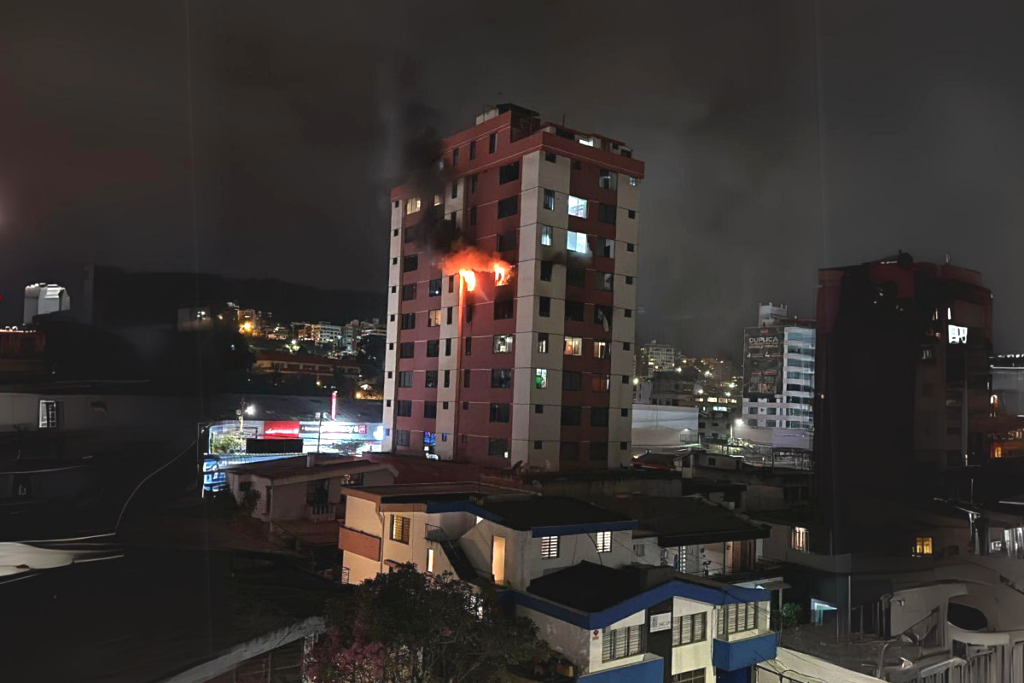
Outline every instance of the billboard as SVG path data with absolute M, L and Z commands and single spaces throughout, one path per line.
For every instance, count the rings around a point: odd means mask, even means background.
M 773 397 L 782 393 L 783 363 L 783 354 L 785 338 L 785 331 L 783 327 L 754 327 L 745 329 L 744 336 L 743 370 L 744 376 L 743 397 L 752 399 Z

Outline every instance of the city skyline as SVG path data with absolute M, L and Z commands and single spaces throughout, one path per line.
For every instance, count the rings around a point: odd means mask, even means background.
M 1024 293 L 1009 260 L 1023 238 L 1014 230 L 1000 236 L 1005 249 L 985 250 L 998 231 L 1022 220 L 1022 208 L 1005 200 L 1023 140 L 1014 125 L 1022 94 L 1008 66 L 1018 50 L 1010 19 L 981 6 L 961 11 L 929 3 L 926 32 L 913 30 L 922 15 L 909 6 L 784 4 L 680 5 L 657 15 L 616 14 L 619 36 L 610 61 L 600 43 L 586 44 L 578 36 L 604 31 L 606 13 L 564 5 L 544 8 L 545 29 L 525 32 L 535 13 L 503 14 L 470 4 L 454 6 L 444 30 L 467 36 L 464 47 L 435 46 L 441 19 L 418 7 L 355 15 L 327 5 L 313 17 L 292 16 L 289 31 L 281 32 L 269 5 L 250 5 L 243 16 L 225 8 L 191 7 L 189 44 L 180 5 L 152 8 L 118 4 L 102 17 L 80 15 L 71 4 L 45 10 L 27 5 L 5 10 L 4 22 L 25 37 L 10 47 L 2 123 L 11 134 L 0 175 L 0 246 L 13 262 L 0 277 L 1 316 L 43 263 L 84 259 L 132 268 L 193 270 L 251 277 L 274 270 L 281 279 L 323 287 L 379 291 L 385 281 L 387 190 L 401 177 L 400 149 L 405 133 L 395 121 L 395 107 L 412 100 L 439 135 L 451 134 L 485 105 L 510 100 L 543 112 L 545 119 L 630 140 L 655 177 L 645 192 L 647 227 L 639 268 L 652 274 L 639 300 L 638 339 L 658 338 L 700 355 L 733 353 L 747 314 L 761 299 L 784 301 L 804 315 L 811 310 L 818 268 L 878 259 L 903 248 L 921 261 L 944 261 L 981 271 L 995 297 L 996 351 L 1012 352 L 1024 345 L 1024 322 L 1009 313 L 1024 304 Z M 196 227 L 192 221 L 186 50 L 191 45 L 192 120 L 196 165 Z M 407 55 L 430 46 L 433 58 L 409 79 L 400 78 Z M 514 45 L 524 35 L 520 58 L 507 60 L 490 43 Z M 73 33 L 103 30 L 105 40 L 93 43 Z M 495 28 L 486 35 L 468 30 L 479 19 Z M 873 50 L 855 61 L 845 56 L 867 43 Z M 572 27 L 573 41 L 554 40 L 557 31 Z M 349 31 L 351 40 L 337 41 L 339 26 Z M 358 239 L 360 258 L 348 256 Z M 85 77 L 91 88 L 71 86 Z M 560 61 L 570 70 L 545 68 Z

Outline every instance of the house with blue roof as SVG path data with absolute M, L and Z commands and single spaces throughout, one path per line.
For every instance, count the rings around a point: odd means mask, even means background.
M 496 586 L 509 605 L 538 624 L 541 637 L 568 662 L 573 677 L 584 683 L 624 682 L 665 683 L 752 682 L 754 666 L 776 656 L 776 634 L 771 631 L 769 590 L 737 587 L 678 572 L 672 567 L 634 564 L 632 533 L 638 522 L 620 513 L 573 498 L 541 495 L 475 483 L 373 486 L 345 489 L 346 513 L 339 534 L 344 579 L 356 584 L 401 563 L 413 563 L 426 573 L 452 572 L 465 581 Z

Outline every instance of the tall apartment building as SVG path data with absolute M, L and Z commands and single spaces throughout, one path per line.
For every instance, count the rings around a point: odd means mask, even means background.
M 983 477 L 990 462 L 989 438 L 992 410 L 991 372 L 992 298 L 979 273 L 945 264 L 915 263 L 908 253 L 856 266 L 824 269 L 819 272 L 817 335 L 818 348 L 815 457 L 827 533 L 817 537 L 822 544 L 828 543 L 835 552 L 907 550 L 914 538 L 898 537 L 899 528 L 866 527 L 861 521 L 863 511 L 873 509 L 879 500 L 930 505 L 935 497 L 975 499 L 974 480 Z
M 475 126 L 442 141 L 443 185 L 426 197 L 423 188 L 408 184 L 392 190 L 388 323 L 384 394 L 385 450 L 401 454 L 474 461 L 497 467 L 518 464 L 549 470 L 616 467 L 629 457 L 637 250 L 639 239 L 639 187 L 645 168 L 623 143 L 598 135 L 582 133 L 541 121 L 536 113 L 507 103 L 478 116 Z M 435 235 L 439 215 L 449 240 Z
M 811 451 L 813 447 L 813 403 L 815 380 L 815 335 L 814 322 L 789 317 L 788 306 L 769 304 L 759 306 L 759 326 L 744 329 L 742 410 L 734 425 L 733 436 L 766 447 Z
M 650 377 L 657 372 L 674 370 L 677 351 L 670 345 L 657 343 L 655 339 L 650 342 L 640 347 L 638 354 L 639 359 L 636 371 L 638 376 L 645 377 Z

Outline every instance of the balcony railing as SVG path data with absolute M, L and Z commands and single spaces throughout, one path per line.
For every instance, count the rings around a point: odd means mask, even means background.
M 333 503 L 323 503 L 321 504 L 307 504 L 306 509 L 306 518 L 312 521 L 324 521 L 336 519 L 339 506 Z

